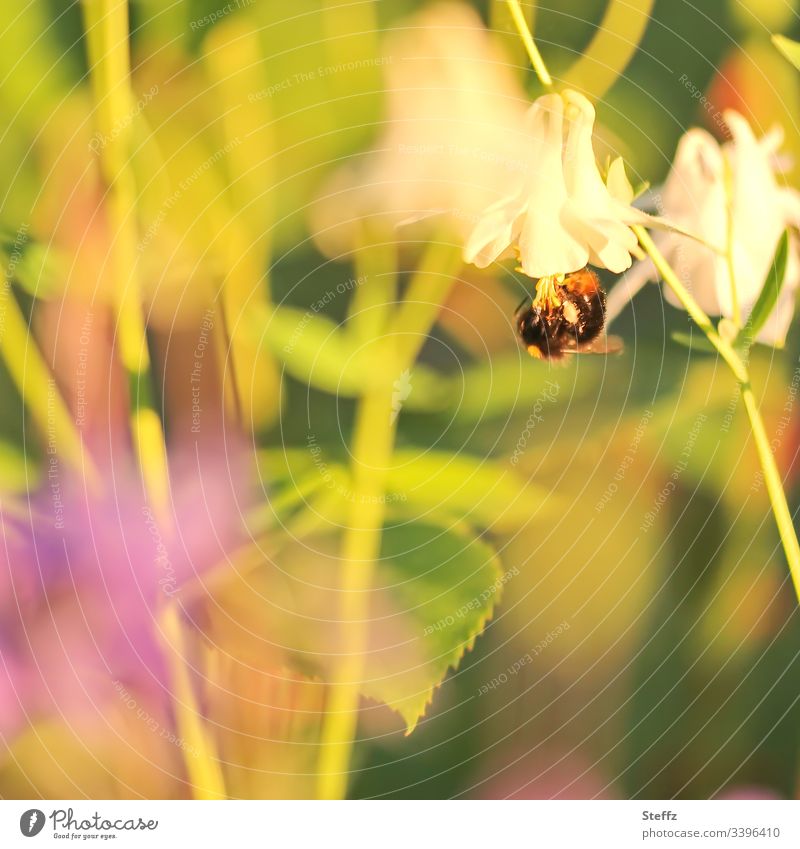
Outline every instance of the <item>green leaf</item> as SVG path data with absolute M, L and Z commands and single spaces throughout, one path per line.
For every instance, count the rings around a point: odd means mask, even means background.
M 369 387 L 375 374 L 375 347 L 362 346 L 334 322 L 311 309 L 304 311 L 297 308 L 284 306 L 273 310 L 252 308 L 244 319 L 249 323 L 249 327 L 283 364 L 288 373 L 311 386 L 338 395 L 357 397 Z
M 777 34 L 772 36 L 772 41 L 775 46 L 791 63 L 795 68 L 800 69 L 800 43 L 781 35 Z
M 749 348 L 753 343 L 772 312 L 778 300 L 785 278 L 785 274 L 788 257 L 788 231 L 784 231 L 778 244 L 771 264 L 759 295 L 745 325 L 740 331 L 734 342 L 735 347 L 741 349 Z
M 49 249 L 37 241 L 28 239 L 26 232 L 21 229 L 14 233 L 5 230 L 0 238 L 0 249 L 9 274 L 30 296 L 43 299 L 51 296 L 61 288 L 66 277 L 63 258 L 53 249 Z
M 512 456 L 502 461 L 451 453 L 405 448 L 395 452 L 392 466 L 387 472 L 386 503 L 389 515 L 415 519 L 451 519 L 502 533 L 515 531 L 537 517 L 550 517 L 560 506 L 560 499 L 548 490 L 527 480 L 512 464 Z M 273 499 L 279 499 L 279 503 L 293 503 L 291 493 L 295 488 L 322 489 L 338 496 L 338 503 L 333 499 L 329 502 L 324 517 L 334 532 L 345 522 L 352 491 L 349 468 L 335 456 L 318 450 L 316 444 L 308 448 L 259 452 L 259 467 L 263 480 L 273 481 Z M 321 488 L 314 485 L 314 475 L 324 484 Z
M 378 574 L 380 583 L 376 588 L 371 612 L 373 627 L 364 695 L 385 703 L 404 718 L 408 734 L 412 732 L 450 669 L 457 667 L 465 652 L 471 649 L 490 618 L 507 582 L 513 578 L 516 570 L 504 573 L 494 550 L 484 541 L 462 527 L 444 528 L 430 524 L 412 523 L 384 529 Z
M 426 510 L 441 510 L 482 527 L 497 531 L 513 531 L 538 516 L 549 515 L 558 508 L 558 499 L 550 491 L 530 482 L 514 469 L 511 456 L 504 462 L 461 454 L 415 449 L 400 449 L 394 453 L 393 467 L 388 471 L 387 488 L 389 496 Z
M 677 332 L 670 333 L 672 340 L 678 344 L 689 349 L 706 353 L 716 353 L 716 349 L 708 339 L 700 332 L 691 333 Z
M 34 487 L 41 476 L 41 472 L 36 466 L 23 452 L 21 448 L 5 440 L 0 440 L 0 490 L 4 493 L 19 493 L 24 494 L 28 492 L 30 488 Z
M 402 716 L 409 734 L 413 730 L 449 670 L 457 666 L 492 616 L 507 584 L 521 574 L 517 568 L 503 570 L 491 545 L 463 525 L 444 525 L 428 522 L 393 523 L 384 527 L 381 550 L 372 575 L 367 600 L 364 669 L 358 675 L 363 696 L 385 703 Z M 247 572 L 238 574 L 220 590 L 220 606 L 214 605 L 212 629 L 216 639 L 237 644 L 240 657 L 251 657 L 290 668 L 321 681 L 334 680 L 336 653 L 349 643 L 343 631 L 354 623 L 340 619 L 341 593 L 340 576 L 341 560 L 335 541 L 317 538 L 312 551 L 306 543 L 290 538 L 282 549 L 281 562 L 292 564 L 287 571 L 256 548 L 241 561 Z

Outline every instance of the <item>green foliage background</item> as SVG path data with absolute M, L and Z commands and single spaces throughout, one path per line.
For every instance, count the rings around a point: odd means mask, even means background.
M 406 797 L 500 796 L 528 784 L 524 795 L 707 797 L 739 785 L 757 785 L 792 798 L 798 789 L 800 622 L 764 491 L 756 486 L 756 461 L 731 378 L 709 357 L 674 344 L 671 333 L 689 330 L 685 315 L 669 307 L 651 285 L 614 327 L 627 343 L 624 357 L 586 358 L 552 373 L 521 356 L 507 327 L 486 357 L 476 354 L 452 326 L 439 326 L 424 350 L 400 424 L 397 450 L 436 445 L 431 468 L 447 467 L 434 500 L 448 516 L 469 517 L 479 545 L 497 553 L 497 572 L 517 568 L 486 630 L 437 692 L 431 708 L 411 736 L 385 708 L 370 711 L 362 741 L 356 746 L 354 795 Z M 690 125 L 709 122 L 680 76 L 722 105 L 739 105 L 762 131 L 775 119 L 786 125 L 788 149 L 800 154 L 797 75 L 769 44 L 769 30 L 724 0 L 696 4 L 658 0 L 639 52 L 597 109 L 609 143 L 622 151 L 634 177 L 657 184 L 667 171 L 677 140 Z M 359 270 L 321 257 L 308 237 L 304 213 L 323 177 L 342 159 L 363 149 L 376 137 L 382 114 L 379 68 L 366 68 L 286 89 L 270 99 L 273 193 L 268 277 L 274 301 L 286 308 L 268 341 L 259 340 L 259 313 L 252 313 L 254 338 L 279 358 L 292 329 L 314 301 Z M 6 117 L 0 148 L 3 225 L 10 231 L 29 218 L 40 178 L 29 146 L 44 113 L 85 75 L 79 5 L 49 1 L 29 8 L 0 38 L 0 113 Z M 344 340 L 326 341 L 321 372 L 287 361 L 279 419 L 259 423 L 259 449 L 308 467 L 307 437 L 310 425 L 330 467 L 346 471 L 347 457 L 341 437 L 352 429 L 354 404 L 346 383 L 331 393 L 349 351 Z M 280 80 L 321 64 L 335 64 L 315 0 L 294 2 L 254 4 L 270 79 Z M 554 76 L 562 75 L 593 37 L 606 5 L 599 0 L 541 4 L 536 17 L 536 36 Z M 218 0 L 192 0 L 156 14 L 157 0 L 133 2 L 133 54 L 154 40 L 175 40 L 200 63 L 215 27 L 194 31 L 185 24 L 217 10 Z M 800 357 L 800 334 L 794 329 L 784 352 L 759 351 L 753 356 L 769 427 L 777 428 Z M 23 431 L 21 404 L 4 368 L 0 366 L 0 428 L 5 486 L 22 485 L 20 447 L 37 441 Z M 313 361 L 329 331 L 347 315 L 347 297 L 336 297 L 297 343 Z M 339 19 L 349 36 L 343 56 L 375 56 L 377 34 L 362 34 L 356 7 Z M 509 462 L 533 406 L 553 379 L 559 386 L 514 469 Z M 564 622 L 570 628 L 492 692 L 479 696 L 480 687 L 511 667 Z M 797 481 L 797 410 L 779 448 L 779 460 Z M 524 280 L 510 273 L 485 294 L 513 305 L 523 296 Z M 377 13 L 384 28 L 426 3 L 380 0 Z M 502 481 L 501 495 L 480 509 L 487 480 L 463 487 L 488 456 L 482 472 Z M 424 561 L 403 564 L 415 579 L 405 590 L 429 599 Z M 678 467 L 677 487 L 645 532 L 640 528 Z M 487 308 L 466 301 L 463 317 L 480 325 Z M 686 443 L 701 411 L 706 416 L 687 459 Z M 500 527 L 490 519 L 510 503 L 514 508 Z M 12 61 L 19 43 L 30 45 L 20 62 Z M 447 612 L 432 609 L 420 621 L 436 620 Z M 469 571 L 469 549 L 454 564 Z M 391 551 L 393 540 L 391 525 L 383 544 Z M 446 644 L 431 653 L 449 658 Z M 280 475 L 267 483 L 280 493 Z

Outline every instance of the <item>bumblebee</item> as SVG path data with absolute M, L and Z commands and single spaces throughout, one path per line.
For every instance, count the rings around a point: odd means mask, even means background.
M 605 322 L 606 296 L 595 273 L 586 268 L 569 274 L 542 278 L 537 282 L 535 298 L 522 302 L 515 315 L 516 332 L 529 354 L 537 359 L 556 360 L 573 353 L 594 353 L 607 354 L 620 351 L 622 347 L 619 339 L 606 337 L 604 332 Z

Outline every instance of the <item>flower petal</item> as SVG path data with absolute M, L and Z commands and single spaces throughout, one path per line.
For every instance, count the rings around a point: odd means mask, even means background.
M 500 257 L 512 243 L 517 219 L 525 211 L 524 202 L 520 199 L 504 203 L 490 210 L 477 222 L 466 242 L 463 255 L 466 262 L 474 264 L 480 268 L 485 268 Z
M 563 220 L 562 211 L 568 199 L 562 160 L 563 132 L 563 101 L 560 95 L 547 95 L 537 99 L 535 111 L 531 113 L 531 134 L 537 141 L 528 188 L 529 201 L 527 211 L 522 220 L 519 242 L 521 264 L 525 273 L 535 278 L 578 270 L 588 262 L 589 248 L 575 239 Z

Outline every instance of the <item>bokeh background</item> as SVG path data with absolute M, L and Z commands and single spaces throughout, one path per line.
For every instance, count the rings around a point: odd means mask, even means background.
M 669 334 L 688 328 L 686 316 L 665 303 L 657 286 L 648 286 L 612 328 L 626 343 L 621 357 L 584 357 L 560 367 L 534 362 L 517 346 L 510 320 L 527 282 L 510 268 L 464 271 L 413 371 L 399 422 L 398 451 L 486 459 L 487 474 L 515 474 L 512 520 L 475 520 L 510 574 L 494 616 L 436 693 L 426 715 L 409 737 L 398 715 L 378 702 L 364 701 L 350 789 L 352 797 L 589 798 L 796 797 L 800 775 L 800 618 L 735 384 L 716 359 L 675 345 Z M 327 525 L 341 521 L 336 506 L 293 504 L 291 531 L 266 506 L 288 489 L 282 464 L 307 470 L 319 455 L 331 469 L 346 465 L 355 402 L 332 383 L 338 350 L 309 348 L 325 373 L 310 380 L 284 349 L 313 343 L 311 330 L 292 339 L 292 326 L 325 294 L 345 288 L 318 311 L 333 323 L 344 321 L 360 270 L 348 256 L 327 257 L 313 238 L 311 209 L 332 174 L 376 143 L 385 124 L 386 36 L 432 2 L 241 1 L 222 15 L 220 0 L 131 2 L 133 85 L 158 153 L 142 145 L 143 248 L 151 337 L 162 377 L 187 368 L 209 298 L 230 269 L 244 280 L 237 341 L 247 367 L 236 376 L 245 422 L 245 455 L 259 458 L 259 495 L 269 562 L 282 575 L 319 588 L 336 567 Z M 83 326 L 86 311 L 73 300 L 83 284 L 102 300 L 102 234 L 91 188 L 92 132 L 79 4 L 39 0 L 20 4 L 0 23 L 0 211 L 8 261 L 21 226 L 30 238 L 70 256 L 67 307 L 30 249 L 9 295 L 22 304 L 68 395 L 80 349 L 66 328 Z M 597 104 L 599 143 L 624 157 L 634 182 L 663 180 L 681 133 L 698 124 L 722 138 L 721 110 L 735 106 L 761 132 L 781 122 L 789 154 L 800 156 L 800 77 L 770 44 L 771 32 L 800 36 L 800 23 L 793 0 L 656 0 L 636 54 Z M 224 588 L 202 629 L 211 642 L 240 646 L 241 668 L 227 670 L 225 690 L 249 694 L 250 706 L 208 703 L 240 730 L 221 747 L 240 764 L 234 795 L 309 795 L 305 734 L 319 711 L 319 693 L 303 691 L 328 638 L 327 599 L 313 597 L 303 625 L 282 620 L 298 588 L 267 574 Z M 64 745 L 52 734 L 4 735 L 0 796 L 109 794 L 96 761 L 126 774 L 124 794 L 179 795 L 157 753 L 126 767 L 114 741 L 97 741 L 69 779 L 48 769 L 39 748 Z M 800 444 L 800 332 L 793 328 L 784 351 L 756 350 L 752 367 L 792 507 L 800 505 L 797 452 Z M 0 451 L 4 500 L 18 498 L 46 475 L 47 453 L 6 365 L 0 363 Z M 537 3 L 535 35 L 555 79 L 567 74 L 598 32 L 607 4 L 601 0 Z M 502 3 L 464 3 L 477 9 L 531 97 L 539 92 Z M 99 354 L 89 380 L 89 408 L 106 410 L 96 425 L 98 452 L 114 452 L 114 377 Z M 192 392 L 186 379 L 161 399 L 170 447 L 192 438 Z M 226 418 L 224 392 L 204 394 L 204 437 Z M 259 298 L 268 291 L 273 303 L 298 310 L 269 332 Z M 465 472 L 456 463 L 438 479 L 434 502 L 460 490 Z M 619 5 L 621 36 L 606 48 L 617 56 L 636 20 Z M 248 676 L 257 665 L 281 672 L 283 688 Z M 418 246 L 409 242 L 400 253 L 400 268 L 412 269 Z M 295 736 L 280 749 L 269 745 L 291 720 Z M 199 172 L 176 196 L 162 186 L 165 169 L 175 187 Z M 150 767 L 158 761 L 161 781 L 149 784 Z M 253 298 L 248 281 L 256 277 L 264 290 Z M 303 637 L 288 648 L 283 629 Z M 451 510 L 469 512 L 466 495 Z

